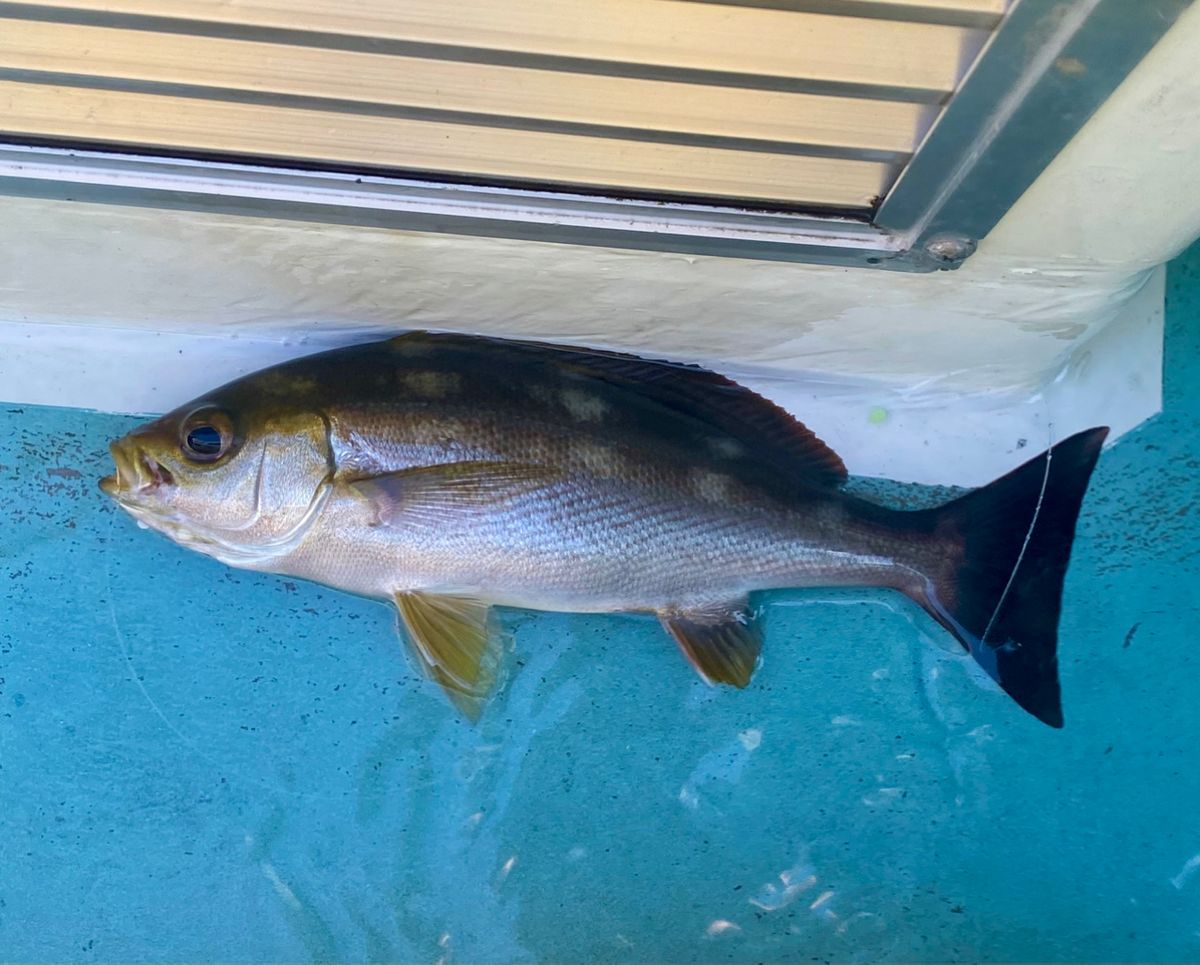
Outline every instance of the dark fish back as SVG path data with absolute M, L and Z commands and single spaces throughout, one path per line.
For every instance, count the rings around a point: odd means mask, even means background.
M 841 459 L 807 428 L 773 403 L 728 379 L 703 368 L 602 351 L 464 335 L 416 332 L 379 343 L 336 350 L 286 364 L 273 371 L 295 385 L 318 385 L 331 404 L 416 407 L 447 412 L 468 410 L 553 425 L 585 438 L 618 439 L 652 454 L 673 455 L 691 464 L 708 466 L 776 498 L 791 501 L 806 492 L 827 492 L 840 486 L 847 474 Z

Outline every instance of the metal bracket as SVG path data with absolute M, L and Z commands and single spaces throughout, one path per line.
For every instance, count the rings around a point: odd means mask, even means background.
M 1190 4 L 1189 0 L 1018 0 L 874 215 L 872 225 L 905 239 L 903 259 L 909 268 L 957 268 Z

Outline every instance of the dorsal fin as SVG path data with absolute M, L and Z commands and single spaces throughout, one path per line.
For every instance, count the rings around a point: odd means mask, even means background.
M 446 333 L 415 332 L 397 338 L 393 342 L 420 341 L 467 346 L 488 343 L 497 351 L 530 358 L 550 352 L 559 365 L 616 386 L 629 389 L 665 408 L 698 421 L 746 445 L 760 465 L 769 465 L 792 483 L 824 488 L 838 488 L 848 476 L 843 460 L 814 433 L 779 406 L 734 381 L 702 367 L 596 349 Z

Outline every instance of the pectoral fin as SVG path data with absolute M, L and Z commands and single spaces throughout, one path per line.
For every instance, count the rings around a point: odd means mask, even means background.
M 472 721 L 478 720 L 484 702 L 494 684 L 500 660 L 501 645 L 499 636 L 489 624 L 489 605 L 472 598 L 408 592 L 395 594 L 394 599 L 414 652 L 428 676 L 442 686 L 453 703 Z
M 467 461 L 405 470 L 359 480 L 349 484 L 350 488 L 373 504 L 379 524 L 392 525 L 421 520 L 434 523 L 450 521 L 466 509 L 485 508 L 545 486 L 560 478 L 560 471 L 545 466 L 510 462 Z
M 748 684 L 755 668 L 761 647 L 761 631 L 744 600 L 696 608 L 661 611 L 658 616 L 664 627 L 671 635 L 689 661 L 708 684 L 725 683 L 741 688 Z

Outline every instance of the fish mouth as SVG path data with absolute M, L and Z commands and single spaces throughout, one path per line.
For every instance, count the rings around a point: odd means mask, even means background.
M 119 441 L 110 444 L 110 452 L 116 467 L 116 473 L 100 480 L 99 487 L 105 494 L 117 499 L 148 495 L 174 482 L 173 476 L 168 469 L 140 448 Z

